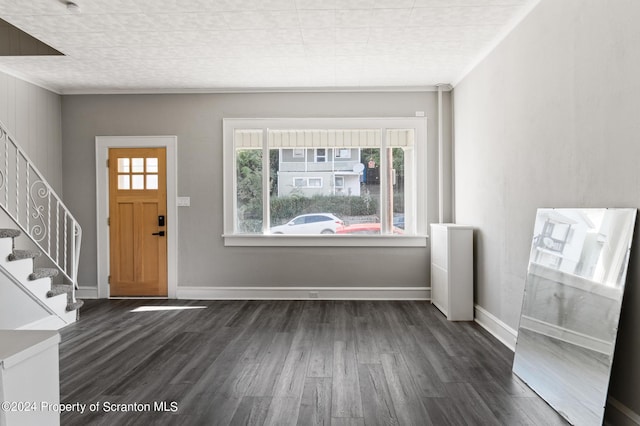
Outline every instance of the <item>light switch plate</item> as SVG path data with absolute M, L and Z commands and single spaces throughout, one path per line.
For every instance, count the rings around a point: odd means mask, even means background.
M 182 207 L 186 207 L 190 206 L 190 197 L 177 197 L 177 206 Z

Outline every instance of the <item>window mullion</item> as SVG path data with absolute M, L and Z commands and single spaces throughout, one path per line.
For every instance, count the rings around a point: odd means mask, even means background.
M 388 142 L 386 137 L 387 131 L 386 127 L 379 130 L 381 133 L 380 158 L 380 171 L 379 175 L 380 183 L 380 213 L 381 229 L 380 233 L 383 235 L 389 234 L 390 227 L 388 226 L 389 220 L 387 208 L 388 202 L 389 204 L 388 189 L 389 181 L 387 173 L 388 165 L 389 165 L 387 153 L 387 146 Z
M 335 160 L 336 151 L 335 148 L 331 148 L 331 180 L 329 184 L 331 185 L 331 194 L 335 196 L 336 194 L 336 190 L 335 181 L 336 177 Z M 327 153 L 328 155 L 329 148 L 327 148 Z
M 270 178 L 270 166 L 269 143 L 269 128 L 263 128 L 262 149 L 262 199 L 263 213 L 262 230 L 263 234 L 269 233 L 270 227 L 270 203 L 269 194 L 270 184 L 269 186 Z

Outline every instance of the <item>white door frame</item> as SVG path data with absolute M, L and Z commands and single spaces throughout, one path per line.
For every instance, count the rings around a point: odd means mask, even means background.
M 176 298 L 178 273 L 177 268 L 177 233 L 178 229 L 177 222 L 178 218 L 177 199 L 177 136 L 96 136 L 96 168 L 97 244 L 97 268 L 98 298 L 110 298 L 108 279 L 110 266 L 109 261 L 109 229 L 108 225 L 109 207 L 108 169 L 107 164 L 109 148 L 165 147 L 167 157 L 166 161 L 167 207 L 167 282 L 168 298 Z

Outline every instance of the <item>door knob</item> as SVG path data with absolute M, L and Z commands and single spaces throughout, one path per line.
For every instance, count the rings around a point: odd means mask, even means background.
M 158 235 L 156 236 L 164 237 L 165 235 L 165 231 L 160 231 L 156 233 L 151 234 L 154 235 Z

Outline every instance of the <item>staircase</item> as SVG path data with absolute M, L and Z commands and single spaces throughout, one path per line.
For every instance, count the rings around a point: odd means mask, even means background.
M 73 285 L 53 284 L 53 278 L 58 275 L 58 270 L 54 268 L 34 268 L 34 259 L 40 256 L 40 251 L 15 249 L 15 239 L 21 235 L 21 231 L 16 229 L 0 229 L 0 268 L 7 278 L 12 279 L 13 283 L 18 286 L 46 311 L 49 315 L 36 323 L 20 328 L 39 328 L 58 329 L 76 321 L 79 308 L 85 303 L 80 300 L 73 300 Z
M 4 226 L 17 229 L 5 229 L 0 226 L 0 313 L 0 329 L 58 329 L 76 321 L 83 302 L 75 299 L 75 294 L 82 232 L 78 223 L 44 177 L 0 121 L 0 210 L 5 214 L 1 218 Z M 34 259 L 42 256 L 43 263 L 53 268 L 35 268 Z M 61 284 L 54 284 L 53 279 L 60 274 Z M 16 247 L 16 238 L 23 236 L 18 240 L 23 247 Z

